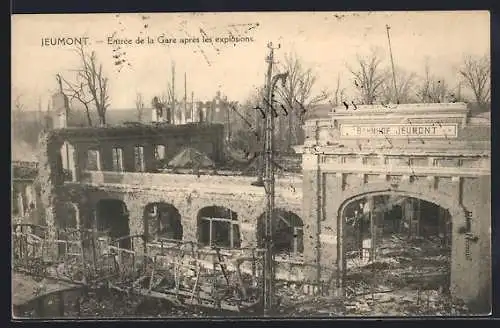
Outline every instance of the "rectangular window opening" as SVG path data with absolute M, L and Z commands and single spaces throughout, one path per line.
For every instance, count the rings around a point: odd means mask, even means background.
M 145 170 L 144 150 L 144 147 L 142 146 L 137 146 L 135 147 L 134 148 L 134 168 L 135 172 L 144 172 Z
M 88 150 L 86 168 L 91 171 L 101 171 L 100 154 L 99 150 L 95 149 L 90 149 Z
M 113 149 L 113 171 L 118 172 L 123 172 L 123 149 L 121 148 L 116 147 L 114 148 Z
M 155 150 L 155 159 L 157 160 L 161 160 L 165 159 L 165 153 L 166 147 L 163 145 L 156 145 Z

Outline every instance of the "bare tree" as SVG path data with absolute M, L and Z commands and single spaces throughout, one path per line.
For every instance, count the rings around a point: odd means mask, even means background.
M 319 93 L 314 93 L 314 88 L 317 78 L 315 73 L 311 68 L 305 67 L 299 57 L 294 53 L 287 53 L 284 62 L 280 70 L 289 74 L 284 87 L 278 86 L 275 91 L 277 98 L 273 99 L 281 105 L 274 104 L 278 112 L 280 112 L 278 124 L 279 128 L 279 137 L 281 144 L 281 149 L 285 151 L 289 150 L 291 145 L 301 142 L 301 126 L 303 122 L 306 111 L 314 105 L 327 99 L 329 95 L 325 90 Z
M 225 145 L 226 152 L 233 162 L 250 165 L 258 159 L 263 149 L 263 133 L 262 128 L 264 108 L 263 103 L 264 88 L 260 88 L 253 91 L 242 104 L 233 103 L 229 106 L 234 119 L 231 125 L 232 131 L 232 138 Z
M 79 57 L 81 66 L 75 70 L 77 75 L 74 83 L 63 78 L 68 95 L 71 100 L 76 100 L 84 106 L 87 116 L 88 124 L 92 126 L 91 110 L 96 110 L 100 125 L 106 125 L 106 112 L 109 106 L 109 80 L 104 74 L 102 64 L 98 62 L 95 51 L 86 52 L 83 46 L 76 47 L 76 52 Z
M 428 63 L 426 63 L 425 68 L 425 72 L 417 91 L 417 97 L 420 102 L 425 103 L 439 103 L 447 101 L 447 97 L 449 93 L 448 87 L 444 79 L 435 76 L 430 73 L 430 68 Z
M 474 93 L 475 102 L 479 105 L 485 105 L 490 102 L 490 83 L 491 67 L 489 57 L 485 55 L 481 57 L 475 57 L 468 55 L 465 59 L 459 72 L 462 77 L 464 84 Z
M 348 67 L 354 78 L 354 83 L 357 91 L 360 97 L 360 103 L 369 105 L 374 104 L 381 94 L 383 84 L 388 77 L 387 71 L 381 67 L 382 62 L 382 58 L 377 50 L 373 49 L 369 55 L 364 57 L 357 55 L 357 67 L 355 68 Z
M 143 117 L 144 113 L 144 107 L 145 107 L 142 94 L 141 93 L 137 93 L 136 96 L 136 100 L 135 102 L 137 114 L 137 118 L 139 122 L 142 122 Z
M 412 72 L 408 72 L 400 68 L 395 68 L 396 83 L 397 93 L 395 92 L 394 87 L 394 83 L 390 77 L 387 77 L 384 81 L 381 86 L 381 93 L 380 97 L 382 102 L 387 103 L 391 102 L 398 103 L 410 103 L 414 102 L 415 94 L 415 82 L 416 74 Z

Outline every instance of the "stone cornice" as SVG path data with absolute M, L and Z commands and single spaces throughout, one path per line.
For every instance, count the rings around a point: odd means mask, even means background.
M 396 166 L 389 167 L 380 165 L 376 166 L 359 166 L 347 165 L 333 164 L 327 163 L 329 164 L 319 164 L 319 169 L 324 172 L 348 173 L 361 174 L 373 174 L 418 176 L 457 176 L 468 177 L 487 176 L 492 174 L 490 168 L 475 168 L 453 167 L 436 167 Z
M 390 147 L 388 146 L 374 147 L 364 144 L 361 148 L 357 147 L 340 147 L 337 145 L 322 146 L 314 145 L 299 146 L 295 147 L 295 151 L 302 154 L 325 155 L 343 155 L 347 154 L 368 155 L 406 156 L 432 156 L 455 157 L 474 156 L 491 157 L 491 141 L 485 141 L 468 142 L 464 141 L 454 141 L 450 144 L 445 142 L 431 144 L 426 146 L 421 144 L 417 147 L 410 144 L 406 147 Z

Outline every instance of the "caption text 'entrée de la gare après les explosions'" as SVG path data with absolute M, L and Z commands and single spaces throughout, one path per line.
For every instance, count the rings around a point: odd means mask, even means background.
M 147 36 L 138 36 L 134 38 L 120 38 L 113 36 L 107 36 L 105 43 L 109 45 L 132 45 L 159 44 L 164 45 L 179 44 L 184 45 L 188 44 L 211 43 L 220 43 L 224 44 L 237 43 L 245 43 L 254 42 L 254 38 L 249 36 L 242 37 L 233 35 L 212 37 L 207 36 L 197 37 L 184 37 L 180 38 L 174 37 L 170 37 L 164 34 L 155 37 Z M 41 40 L 41 47 L 62 46 L 85 45 L 91 44 L 89 38 L 90 37 L 82 36 L 80 37 L 43 37 Z M 103 40 L 97 43 L 104 43 Z

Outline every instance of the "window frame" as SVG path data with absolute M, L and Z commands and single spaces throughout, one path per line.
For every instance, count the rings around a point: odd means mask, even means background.
M 216 247 L 230 249 L 239 249 L 241 246 L 235 247 L 235 233 L 234 228 L 235 224 L 239 230 L 239 222 L 236 220 L 228 218 L 213 217 L 207 216 L 201 216 L 200 219 L 201 222 L 208 222 L 209 229 L 208 234 L 208 243 L 203 246 L 210 247 Z M 213 222 L 223 222 L 229 224 L 229 232 L 227 237 L 229 241 L 229 247 L 223 247 L 215 245 L 213 241 L 214 231 Z M 238 244 L 241 244 L 241 234 L 242 233 L 238 232 L 238 239 Z M 205 231 L 200 231 L 199 240 L 202 240 L 201 234 L 205 233 Z M 198 225 L 201 226 L 201 224 Z

